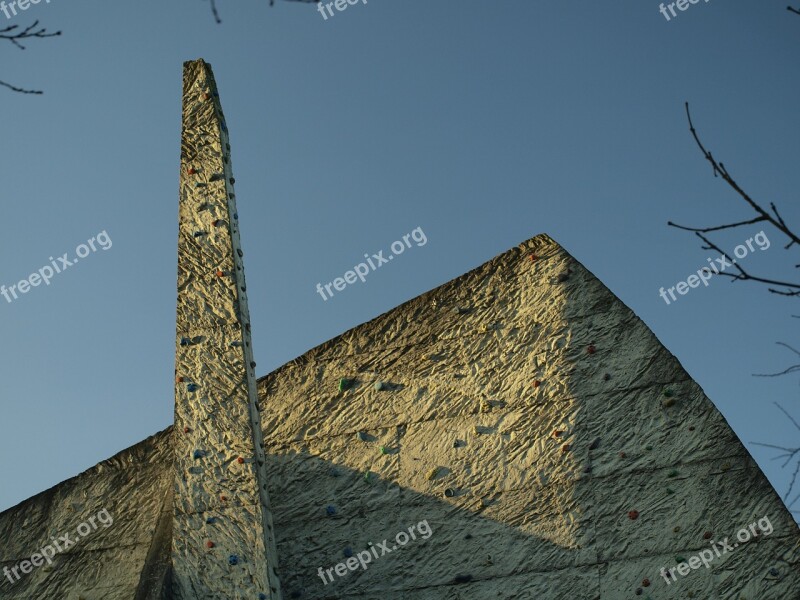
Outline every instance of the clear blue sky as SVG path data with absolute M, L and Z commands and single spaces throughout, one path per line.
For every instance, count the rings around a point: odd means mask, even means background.
M 794 357 L 774 342 L 798 342 L 798 302 L 773 296 L 760 287 L 718 279 L 667 306 L 657 293 L 702 267 L 709 256 L 690 235 L 666 227 L 667 219 L 699 225 L 751 217 L 739 199 L 712 175 L 688 133 L 682 102 L 689 100 L 705 141 L 756 198 L 777 202 L 787 220 L 800 228 L 798 56 L 800 17 L 785 11 L 786 0 L 700 2 L 668 23 L 653 0 L 632 2 L 463 0 L 457 3 L 369 0 L 324 21 L 314 5 L 248 0 L 219 0 L 224 23 L 215 26 L 206 1 L 93 2 L 54 0 L 34 6 L 8 24 L 39 20 L 64 36 L 31 42 L 25 52 L 0 44 L 0 79 L 47 91 L 43 96 L 21 96 L 0 89 L 2 220 L 0 283 L 10 285 L 104 230 L 113 242 L 10 304 L 0 297 L 0 511 L 59 483 L 172 423 L 181 74 L 183 61 L 203 57 L 214 67 L 231 135 L 258 371 L 261 376 L 318 344 L 453 278 L 540 232 L 549 233 L 636 312 L 706 390 L 782 493 L 789 477 L 754 440 L 797 445 L 799 435 L 771 403 L 779 400 L 800 418 L 799 378 L 757 379 L 750 374 L 785 368 Z M 429 241 L 324 303 L 314 289 L 418 226 Z M 772 247 L 747 258 L 749 266 L 785 274 L 798 261 L 768 229 Z M 734 245 L 746 239 L 742 231 L 727 237 Z

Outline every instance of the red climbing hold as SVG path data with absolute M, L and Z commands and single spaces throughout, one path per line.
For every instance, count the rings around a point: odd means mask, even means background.
M 217 277 L 224 277 L 225 273 L 221 270 L 217 270 L 216 273 Z
M 209 540 L 206 543 L 207 548 L 212 548 L 215 546 L 214 542 L 213 542 Z
M 712 532 L 708 531 L 704 533 L 703 538 L 707 540 L 709 539 L 713 536 Z
M 587 352 L 590 354 L 594 354 L 596 351 L 596 349 L 594 345 L 589 345 L 587 348 Z
M 619 455 L 620 458 L 626 458 L 626 453 L 624 452 L 620 452 Z
M 646 578 L 642 581 L 642 586 L 645 587 L 649 587 L 650 585 L 650 580 Z
M 184 377 L 182 376 L 177 376 L 176 378 L 176 382 L 179 383 L 183 382 L 184 381 Z
M 535 254 L 531 254 L 529 257 L 531 262 L 533 262 L 537 260 L 538 258 Z
M 238 464 L 244 464 L 245 460 L 243 457 L 238 457 L 237 460 Z
M 221 495 L 220 498 L 220 499 L 222 502 L 226 502 L 227 501 L 227 497 L 225 495 Z
M 190 167 L 187 172 L 188 172 L 189 175 L 193 175 L 197 173 L 197 171 L 193 168 Z
M 189 433 L 190 429 L 188 426 L 186 427 L 184 427 L 184 433 Z
M 629 511 L 628 516 L 630 520 L 634 520 L 638 519 L 639 515 L 639 512 L 635 510 L 631 510 L 633 511 Z
M 564 444 L 561 449 L 562 453 L 565 453 L 570 451 L 571 449 L 571 445 L 569 444 Z
M 565 431 L 559 430 L 554 430 L 552 434 L 553 437 L 556 438 L 560 437 L 564 432 Z
M 214 226 L 218 226 L 220 222 L 221 221 L 217 219 L 212 222 L 213 227 Z
M 536 389 L 537 388 L 541 385 L 541 382 L 538 380 L 534 380 L 533 385 Z

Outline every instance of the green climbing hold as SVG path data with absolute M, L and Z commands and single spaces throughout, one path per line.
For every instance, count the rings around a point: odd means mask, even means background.
M 669 471 L 667 475 L 670 478 L 678 476 L 678 471 L 673 469 L 674 470 Z
M 676 492 L 673 489 L 669 488 L 666 489 L 666 490 L 668 494 L 673 494 Z
M 663 391 L 663 395 L 668 398 L 673 396 L 674 395 L 672 390 L 668 388 Z
M 341 378 L 339 382 L 339 391 L 345 391 L 349 389 L 353 386 L 354 382 L 354 380 L 345 378 Z
M 388 448 L 385 446 L 380 446 L 380 453 L 384 455 L 388 454 L 389 452 Z
M 681 563 L 686 562 L 686 559 L 682 556 L 677 556 L 676 555 L 675 560 L 677 563 Z

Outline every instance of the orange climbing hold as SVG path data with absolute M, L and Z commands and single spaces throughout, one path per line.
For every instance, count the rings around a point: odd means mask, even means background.
M 220 495 L 220 499 L 222 502 L 226 502 L 227 501 L 227 497 L 224 495 Z
M 245 460 L 243 457 L 238 457 L 237 460 L 238 464 L 244 464 Z
M 557 438 L 561 436 L 564 432 L 565 431 L 559 430 L 555 430 L 552 432 L 552 436 L 555 438 Z
M 188 426 L 186 427 L 184 427 L 184 433 L 189 433 L 190 429 Z
M 533 385 L 536 389 L 537 388 L 541 385 L 541 381 L 537 380 L 534 380 Z
M 197 173 L 197 172 L 194 168 L 190 167 L 187 172 L 189 175 L 193 175 Z
M 209 540 L 209 541 L 206 542 L 206 547 L 209 548 L 209 549 L 214 547 L 215 546 L 214 542 L 213 542 Z
M 224 277 L 225 274 L 224 271 L 220 270 L 217 270 L 216 272 L 216 276 L 222 278 L 220 277 Z

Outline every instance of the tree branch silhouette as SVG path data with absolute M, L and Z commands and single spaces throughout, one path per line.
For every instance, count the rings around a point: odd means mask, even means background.
M 39 27 L 39 21 L 37 20 L 29 26 L 23 29 L 18 25 L 11 25 L 4 28 L 0 29 L 0 40 L 5 40 L 14 45 L 17 49 L 22 50 L 26 49 L 22 42 L 28 40 L 37 38 L 39 39 L 59 36 L 63 33 L 61 31 L 49 32 L 43 27 Z M 42 94 L 43 92 L 39 90 L 32 90 L 19 87 L 0 80 L 0 85 L 18 93 L 27 94 Z

